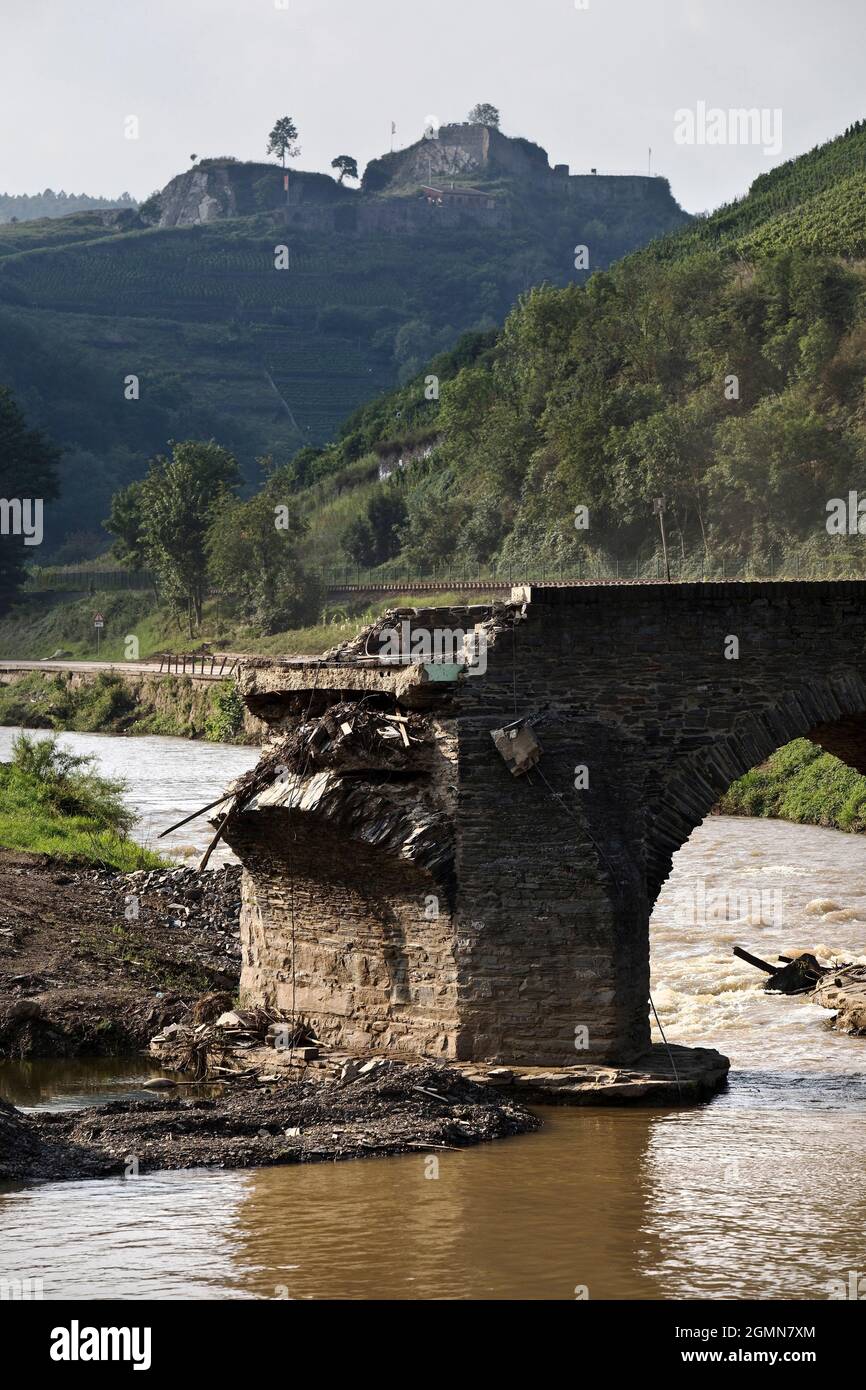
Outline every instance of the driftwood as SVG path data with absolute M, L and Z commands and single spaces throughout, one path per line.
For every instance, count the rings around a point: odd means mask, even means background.
M 759 958 L 752 955 L 738 946 L 733 947 L 733 954 L 747 963 L 761 970 L 770 975 L 774 974 L 778 968 Z
M 747 963 L 761 970 L 770 977 L 763 986 L 766 992 L 779 992 L 790 995 L 812 991 L 830 971 L 830 967 L 822 967 L 815 956 L 805 951 L 794 958 L 782 956 L 778 958 L 785 963 L 779 966 L 774 966 L 739 947 L 733 947 L 733 954 Z
M 231 818 L 236 805 L 236 798 L 232 797 L 226 812 L 207 847 L 198 867 L 198 872 L 203 872 L 212 854 L 220 840 Z

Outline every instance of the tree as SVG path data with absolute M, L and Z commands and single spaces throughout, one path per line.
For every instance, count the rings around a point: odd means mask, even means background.
M 400 550 L 400 529 L 406 520 L 407 512 L 401 493 L 392 485 L 372 497 L 367 505 L 366 512 L 352 521 L 341 536 L 341 544 L 348 555 L 358 565 L 365 568 L 375 567 L 394 557 Z
M 208 573 L 212 585 L 222 593 L 237 600 L 242 614 L 265 633 L 273 633 L 299 624 L 315 616 L 320 596 L 320 586 L 313 577 L 306 574 L 298 558 L 297 547 L 305 527 L 297 513 L 275 502 L 276 494 L 269 487 L 244 503 L 224 494 L 213 514 L 207 537 Z
M 359 178 L 358 174 L 357 161 L 352 157 L 344 154 L 337 157 L 331 163 L 331 167 L 340 170 L 339 184 L 342 183 L 345 177 L 355 180 Z
M 345 529 L 341 537 L 341 545 L 348 556 L 356 565 L 362 568 L 371 568 L 375 563 L 375 539 L 368 518 L 362 515 L 355 518 Z
M 300 147 L 295 143 L 299 134 L 291 116 L 285 116 L 277 120 L 269 136 L 266 153 L 271 154 L 277 154 L 281 159 L 284 168 L 287 158 L 296 158 L 300 153 Z
M 60 453 L 40 431 L 28 428 L 26 421 L 10 391 L 0 385 L 0 498 L 4 500 L 3 531 L 0 535 L 0 611 L 5 610 L 13 600 L 24 577 L 24 560 L 36 547 L 32 544 L 25 546 L 25 541 L 41 540 L 43 503 L 56 497 L 59 490 L 57 469 Z M 29 535 L 24 533 L 18 521 L 19 516 L 29 529 Z
M 178 612 L 185 612 L 190 638 L 201 622 L 208 567 L 206 545 L 210 524 L 216 512 L 241 481 L 235 457 L 214 442 L 188 441 L 173 444 L 171 458 L 159 456 L 151 461 L 147 476 L 139 483 L 135 483 L 114 498 L 108 527 L 118 538 L 120 552 L 127 563 L 146 561 L 156 572 L 163 595 Z
M 116 538 L 111 551 L 120 563 L 132 569 L 142 569 L 146 563 L 143 529 L 143 481 L 134 481 L 114 494 L 111 500 L 109 516 L 104 525 L 106 530 Z
M 498 109 L 490 103 L 479 103 L 474 106 L 470 112 L 468 118 L 469 123 L 488 126 L 498 129 L 500 125 L 500 114 Z

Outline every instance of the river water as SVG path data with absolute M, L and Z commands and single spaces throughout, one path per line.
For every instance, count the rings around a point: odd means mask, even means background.
M 854 1271 L 866 1274 L 866 1042 L 829 1033 L 826 1012 L 799 1000 L 764 995 L 761 974 L 730 956 L 736 942 L 771 961 L 787 947 L 816 948 L 823 957 L 863 958 L 866 951 L 866 842 L 861 837 L 775 822 L 713 817 L 700 826 L 678 855 L 652 922 L 653 995 L 670 1041 L 715 1045 L 733 1060 L 729 1089 L 706 1106 L 687 1110 L 545 1109 L 541 1132 L 440 1157 L 435 1178 L 425 1155 L 295 1168 L 197 1172 L 0 1189 L 0 1278 L 42 1278 L 45 1297 L 498 1299 L 647 1298 L 825 1298 Z M 150 816 L 149 832 L 208 800 L 255 758 L 254 751 L 157 738 L 126 740 L 65 736 L 129 779 L 132 801 Z M 4 1064 L 0 1090 L 21 1105 L 78 1104 L 135 1090 L 138 1062 Z

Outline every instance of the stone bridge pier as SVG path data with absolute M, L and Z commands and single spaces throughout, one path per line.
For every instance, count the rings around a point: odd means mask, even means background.
M 400 610 L 320 662 L 255 663 L 240 674 L 249 710 L 270 725 L 271 740 L 252 784 L 239 795 L 223 831 L 245 864 L 242 991 L 247 1002 L 270 1002 L 313 1018 L 320 1038 L 350 1046 L 394 1048 L 448 1058 L 565 1065 L 588 1061 L 628 1063 L 649 1047 L 649 918 L 675 853 L 735 779 L 794 737 L 807 737 L 866 773 L 866 583 L 740 583 L 520 586 L 509 604 L 446 610 Z M 401 663 L 383 639 L 399 626 L 414 639 L 478 627 L 483 635 L 476 667 L 427 661 L 425 652 Z M 490 735 L 516 721 L 538 742 L 538 761 L 516 776 Z

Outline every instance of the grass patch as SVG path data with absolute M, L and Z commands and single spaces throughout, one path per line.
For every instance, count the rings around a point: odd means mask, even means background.
M 11 761 L 0 765 L 0 847 L 49 855 L 129 872 L 135 869 L 163 866 L 167 861 L 136 844 L 128 836 L 137 818 L 124 802 L 125 783 L 103 777 L 93 770 L 93 760 L 60 747 L 55 739 L 34 739 L 22 734 L 15 742 Z
M 112 926 L 109 932 L 82 931 L 80 941 L 82 949 L 105 961 L 126 966 L 126 973 L 153 988 L 183 992 L 203 993 L 213 987 L 212 974 L 196 963 L 168 958 L 153 947 L 141 934 L 124 923 Z M 112 1026 L 108 1020 L 104 1026 Z
M 733 784 L 719 804 L 720 811 L 729 814 L 783 819 L 796 823 L 817 825 L 857 833 L 866 831 L 866 778 L 806 739 L 799 739 L 781 748 L 765 763 L 751 770 Z

